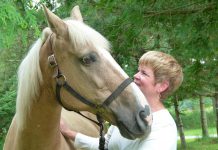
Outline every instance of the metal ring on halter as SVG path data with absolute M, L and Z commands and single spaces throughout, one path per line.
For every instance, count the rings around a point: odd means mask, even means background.
M 56 81 L 59 86 L 63 86 L 66 82 L 66 78 L 63 74 L 59 74 L 56 78 Z
M 52 55 L 48 56 L 48 61 L 51 67 L 53 68 L 57 66 L 57 62 L 53 53 Z

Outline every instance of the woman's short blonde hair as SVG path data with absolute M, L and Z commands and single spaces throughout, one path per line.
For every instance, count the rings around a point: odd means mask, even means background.
M 169 82 L 169 86 L 168 89 L 161 93 L 161 99 L 164 99 L 178 89 L 181 84 L 183 80 L 183 74 L 181 66 L 178 63 L 175 58 L 168 54 L 158 51 L 150 51 L 146 53 L 140 58 L 139 63 L 140 66 L 147 66 L 151 68 L 153 70 L 155 78 L 155 84 L 158 83 L 160 83 L 164 81 L 168 81 Z

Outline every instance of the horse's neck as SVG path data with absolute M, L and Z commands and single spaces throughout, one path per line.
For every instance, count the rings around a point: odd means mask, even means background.
M 42 90 L 42 92 L 39 98 L 36 102 L 35 101 L 31 107 L 31 108 L 29 116 L 26 121 L 27 126 L 33 129 L 35 128 L 38 132 L 38 129 L 47 129 L 48 132 L 55 130 L 53 129 L 58 129 L 59 125 L 60 116 L 61 112 L 61 108 L 56 101 L 53 95 L 54 94 L 52 94 L 46 90 Z
M 41 94 L 38 100 L 32 104 L 29 114 L 25 122 L 24 123 L 25 127 L 21 130 L 18 129 L 18 134 L 21 140 L 18 144 L 21 144 L 22 149 L 29 149 L 33 150 L 38 149 L 50 149 L 50 148 L 46 146 L 50 146 L 53 145 L 53 147 L 59 145 L 60 143 L 61 137 L 62 139 L 59 129 L 59 124 L 61 111 L 61 107 L 59 106 L 55 100 L 54 96 L 47 89 L 43 89 L 42 91 L 41 89 Z
M 48 38 L 42 48 L 41 46 L 40 53 L 40 67 L 42 74 L 43 78 L 43 82 L 41 86 L 39 88 L 40 94 L 36 100 L 32 100 L 34 101 L 30 107 L 30 109 L 29 114 L 26 114 L 27 118 L 24 123 L 26 127 L 23 129 L 21 134 L 30 134 L 29 136 L 33 137 L 34 143 L 39 139 L 50 143 L 57 141 L 57 137 L 60 137 L 59 125 L 61 112 L 61 108 L 59 104 L 57 102 L 51 86 L 52 80 L 53 80 L 51 70 L 46 64 L 48 63 L 47 60 L 48 57 L 50 52 L 49 50 L 50 48 L 50 44 Z M 26 138 L 28 139 L 26 140 L 32 140 L 30 139 Z

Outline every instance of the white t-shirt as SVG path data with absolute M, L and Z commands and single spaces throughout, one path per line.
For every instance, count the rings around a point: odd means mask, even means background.
M 166 108 L 162 110 L 153 113 L 153 122 L 151 128 L 151 132 L 147 138 L 139 138 L 134 140 L 130 140 L 123 137 L 121 135 L 118 128 L 115 126 L 110 126 L 108 131 L 106 135 L 105 136 L 108 143 L 108 149 L 111 150 L 164 150 L 176 150 L 177 146 L 177 130 L 176 125 L 172 117 Z M 98 138 L 94 138 L 78 133 L 75 139 L 75 141 L 74 146 L 79 149 L 90 150 L 98 150 L 99 140 Z

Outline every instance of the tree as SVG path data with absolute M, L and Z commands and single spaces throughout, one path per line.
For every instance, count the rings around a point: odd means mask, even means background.
M 199 98 L 200 105 L 201 119 L 202 132 L 202 136 L 205 137 L 209 137 L 208 128 L 207 122 L 207 118 L 204 104 L 203 96 L 200 95 Z
M 215 102 L 215 109 L 216 107 L 215 111 L 216 115 L 216 119 L 214 120 L 216 120 L 216 124 L 217 136 L 218 138 L 218 86 L 215 87 L 216 90 L 214 91 L 216 91 L 214 96 L 215 100 L 214 98 Z
M 179 107 L 179 103 L 178 96 L 177 94 L 174 98 L 174 105 L 176 117 L 177 126 L 179 131 L 181 141 L 181 145 L 183 149 L 186 149 L 187 148 L 185 138 L 184 132 L 183 125 L 180 114 Z

